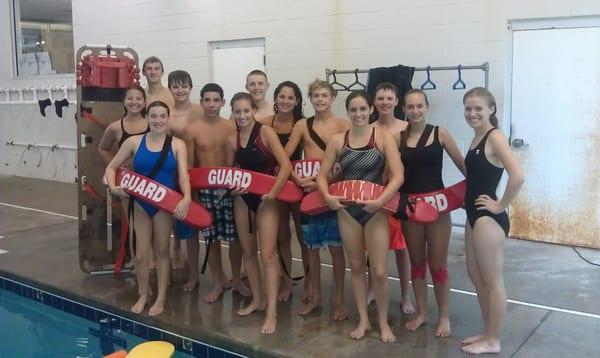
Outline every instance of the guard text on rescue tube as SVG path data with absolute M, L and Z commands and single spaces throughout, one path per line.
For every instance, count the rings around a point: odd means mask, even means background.
M 124 188 L 128 189 L 137 194 L 145 198 L 158 203 L 162 201 L 165 197 L 167 193 L 166 189 L 153 182 L 136 175 L 128 172 L 123 174 L 121 180 L 120 185 Z
M 232 187 L 247 188 L 251 185 L 252 177 L 250 173 L 240 170 L 232 168 L 220 168 L 218 169 L 213 169 L 209 170 L 208 175 L 208 184 L 216 186 L 225 186 Z

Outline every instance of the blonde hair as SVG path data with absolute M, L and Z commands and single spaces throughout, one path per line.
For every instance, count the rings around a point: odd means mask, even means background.
M 330 93 L 332 97 L 336 97 L 337 96 L 337 92 L 331 85 L 331 84 L 326 81 L 320 79 L 316 79 L 308 85 L 308 96 L 311 97 L 314 92 L 315 91 L 322 88 L 327 89 Z

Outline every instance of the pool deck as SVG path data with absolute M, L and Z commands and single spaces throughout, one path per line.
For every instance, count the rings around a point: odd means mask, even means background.
M 307 317 L 301 317 L 296 314 L 302 292 L 302 283 L 294 286 L 291 302 L 279 303 L 277 332 L 269 336 L 260 335 L 259 330 L 264 316 L 261 312 L 245 318 L 236 316 L 236 311 L 244 302 L 242 297 L 228 290 L 216 304 L 205 304 L 202 299 L 210 288 L 209 275 L 202 276 L 200 287 L 191 293 L 183 293 L 184 271 L 172 272 L 165 313 L 156 318 L 134 315 L 128 309 L 136 300 L 135 278 L 132 274 L 112 275 L 87 275 L 80 270 L 78 261 L 77 212 L 76 205 L 77 185 L 8 176 L 0 176 L 0 274 L 25 281 L 39 287 L 86 303 L 128 318 L 135 319 L 172 332 L 250 356 L 330 357 L 334 356 L 359 357 L 401 356 L 406 357 L 454 357 L 465 356 L 460 350 L 460 338 L 481 331 L 481 320 L 476 297 L 472 295 L 473 288 L 467 276 L 462 236 L 459 228 L 453 235 L 450 246 L 449 265 L 451 288 L 451 316 L 453 337 L 441 339 L 434 337 L 434 324 L 429 324 L 413 333 L 407 332 L 403 325 L 409 317 L 401 315 L 399 304 L 399 283 L 395 277 L 390 277 L 390 322 L 398 340 L 392 344 L 380 344 L 376 330 L 370 331 L 365 339 L 354 341 L 347 335 L 358 320 L 353 303 L 349 272 L 346 276 L 346 296 L 351 318 L 343 322 L 333 322 L 330 304 L 325 300 L 322 308 Z M 509 301 L 503 332 L 501 357 L 600 357 L 600 268 L 584 263 L 570 247 L 509 239 L 505 246 L 505 280 Z M 328 254 L 324 253 L 322 276 L 324 294 L 331 292 L 332 282 Z M 600 250 L 580 249 L 583 256 L 600 264 Z M 435 323 L 436 310 L 431 289 L 429 298 L 430 320 Z M 390 255 L 390 276 L 396 276 L 396 270 Z M 371 305 L 369 311 L 374 323 L 376 315 L 375 305 Z M 302 266 L 296 260 L 293 273 L 299 274 Z

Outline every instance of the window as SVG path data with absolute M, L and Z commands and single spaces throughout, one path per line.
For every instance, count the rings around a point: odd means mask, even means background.
M 15 56 L 17 76 L 30 76 L 74 73 L 74 57 L 71 0 L 13 0 L 14 27 L 16 56 Z

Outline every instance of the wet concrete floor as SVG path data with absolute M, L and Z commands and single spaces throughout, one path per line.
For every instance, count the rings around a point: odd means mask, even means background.
M 322 308 L 306 318 L 296 315 L 302 293 L 302 284 L 295 285 L 291 301 L 278 305 L 278 325 L 276 334 L 264 337 L 258 333 L 264 316 L 260 313 L 244 318 L 236 316 L 236 310 L 247 302 L 237 294 L 227 291 L 219 302 L 209 305 L 201 300 L 210 288 L 209 275 L 202 276 L 200 287 L 191 293 L 184 293 L 181 287 L 185 279 L 184 271 L 173 271 L 165 313 L 156 318 L 132 315 L 128 309 L 136 300 L 135 278 L 132 274 L 112 275 L 87 275 L 79 269 L 77 225 L 76 185 L 0 175 L 0 251 L 0 274 L 15 275 L 36 283 L 43 287 L 126 317 L 251 356 L 336 357 L 377 357 L 384 356 L 423 357 L 463 357 L 458 340 L 481 330 L 481 320 L 476 297 L 472 295 L 473 288 L 467 276 L 461 228 L 455 228 L 450 245 L 449 266 L 451 288 L 451 316 L 453 337 L 442 339 L 434 337 L 436 310 L 432 290 L 429 296 L 430 323 L 412 334 L 404 329 L 404 324 L 410 317 L 401 315 L 399 301 L 400 293 L 394 261 L 390 254 L 390 322 L 398 342 L 391 344 L 380 344 L 376 331 L 371 331 L 364 340 L 352 341 L 347 335 L 357 322 L 357 315 L 353 305 L 349 271 L 346 276 L 346 297 L 351 318 L 343 322 L 333 322 L 331 306 L 326 299 Z M 505 279 L 509 301 L 502 339 L 502 357 L 600 357 L 600 268 L 584 263 L 570 247 L 507 239 L 505 247 Z M 332 276 L 327 252 L 323 252 L 323 288 L 325 295 L 332 292 Z M 595 262 L 600 262 L 600 250 L 579 249 L 583 256 Z M 296 260 L 293 266 L 294 274 L 301 274 L 301 263 Z M 376 320 L 375 304 L 369 310 L 374 324 Z M 223 250 L 224 263 L 228 254 Z

